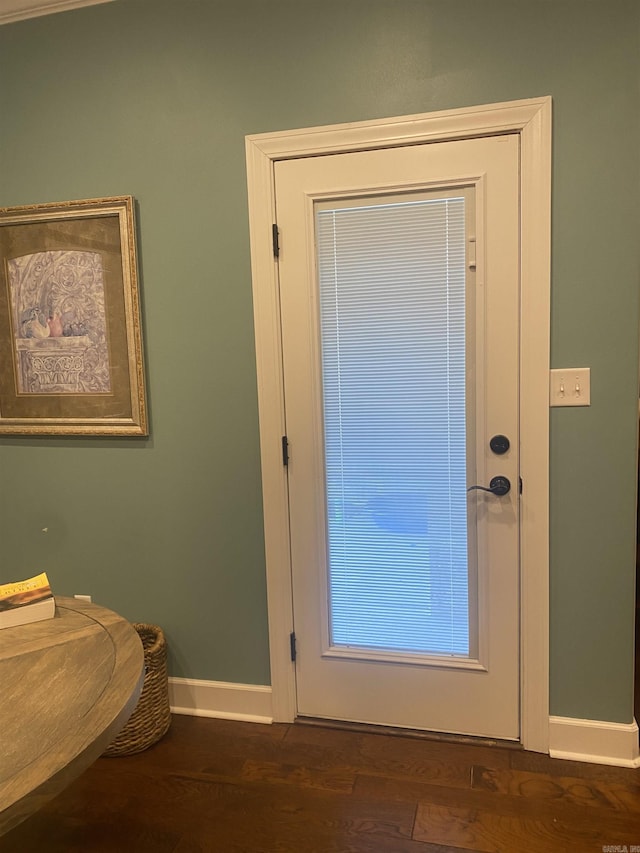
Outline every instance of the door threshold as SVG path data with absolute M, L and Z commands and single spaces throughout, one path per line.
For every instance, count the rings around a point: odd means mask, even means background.
M 354 733 L 374 734 L 434 741 L 438 742 L 485 746 L 516 750 L 523 750 L 521 742 L 493 738 L 447 733 L 381 725 L 297 715 L 293 723 L 300 725 L 346 731 Z

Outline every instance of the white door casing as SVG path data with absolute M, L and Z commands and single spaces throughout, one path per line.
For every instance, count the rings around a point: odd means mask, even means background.
M 255 323 L 265 519 L 265 528 L 274 720 L 292 720 L 296 713 L 295 672 L 289 656 L 289 636 L 292 626 L 287 479 L 280 452 L 284 423 L 284 401 L 277 265 L 273 255 L 271 226 L 275 220 L 274 163 L 280 160 L 324 154 L 509 133 L 518 134 L 521 150 L 521 337 L 520 350 L 521 420 L 520 467 L 523 484 L 521 507 L 521 737 L 524 747 L 546 752 L 548 747 L 548 412 L 550 213 L 551 98 L 524 101 L 392 119 L 247 137 L 247 150 Z

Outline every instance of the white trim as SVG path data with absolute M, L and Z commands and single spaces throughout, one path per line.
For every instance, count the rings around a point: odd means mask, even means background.
M 112 0 L 50 0 L 46 2 L 39 0 L 1 0 L 0 5 L 0 25 L 31 18 L 70 10 L 87 6 L 110 2 Z
M 520 467 L 523 484 L 521 508 L 521 741 L 526 749 L 543 752 L 548 751 L 549 677 L 549 433 L 548 378 L 550 355 L 551 203 L 551 180 L 552 128 L 551 98 L 546 98 L 521 132 L 521 349 L 520 376 Z
M 273 719 L 277 721 L 293 721 L 296 711 L 295 674 L 289 651 L 293 622 L 288 519 L 288 493 L 286 472 L 279 451 L 285 430 L 278 284 L 272 249 L 272 225 L 275 221 L 275 189 L 273 179 L 273 163 L 256 144 L 247 139 L 248 176 L 250 197 L 249 204 L 257 372 L 264 521 Z
M 551 716 L 549 720 L 550 756 L 554 758 L 636 768 L 640 766 L 640 756 L 638 736 L 638 726 L 635 720 L 629 724 L 625 724 Z
M 548 643 L 549 621 L 548 586 L 548 456 L 549 434 L 548 402 L 550 290 L 551 97 L 403 117 L 248 136 L 246 142 L 255 332 L 256 343 L 271 665 L 274 720 L 291 722 L 296 716 L 295 674 L 289 653 L 289 637 L 293 624 L 288 527 L 288 500 L 286 476 L 280 456 L 280 443 L 285 427 L 277 269 L 272 255 L 271 228 L 275 218 L 274 164 L 276 160 L 506 133 L 518 133 L 521 141 L 522 274 L 521 427 L 523 494 L 522 498 L 521 595 L 522 631 L 522 713 L 521 740 L 527 750 L 548 751 Z
M 271 705 L 272 689 L 268 686 L 239 684 L 172 677 L 169 680 L 169 699 L 172 713 L 262 723 L 269 723 L 273 721 Z
M 287 131 L 246 136 L 247 148 L 255 147 L 271 161 L 349 151 L 398 146 L 506 133 L 522 133 L 537 118 L 539 113 L 548 111 L 550 117 L 551 97 L 540 98 L 408 116 Z

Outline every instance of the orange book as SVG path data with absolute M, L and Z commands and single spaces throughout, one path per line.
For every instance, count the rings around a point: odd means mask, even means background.
M 42 573 L 32 578 L 18 582 L 0 585 L 0 628 L 10 627 L 51 618 L 55 615 L 55 600 L 46 573 Z

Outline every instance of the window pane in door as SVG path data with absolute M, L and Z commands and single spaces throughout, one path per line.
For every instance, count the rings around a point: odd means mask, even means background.
M 467 426 L 465 206 L 469 201 L 464 191 L 390 200 L 379 199 L 317 204 L 316 227 L 321 326 L 326 479 L 330 645 L 338 647 L 465 657 L 469 655 L 469 605 L 467 511 Z

